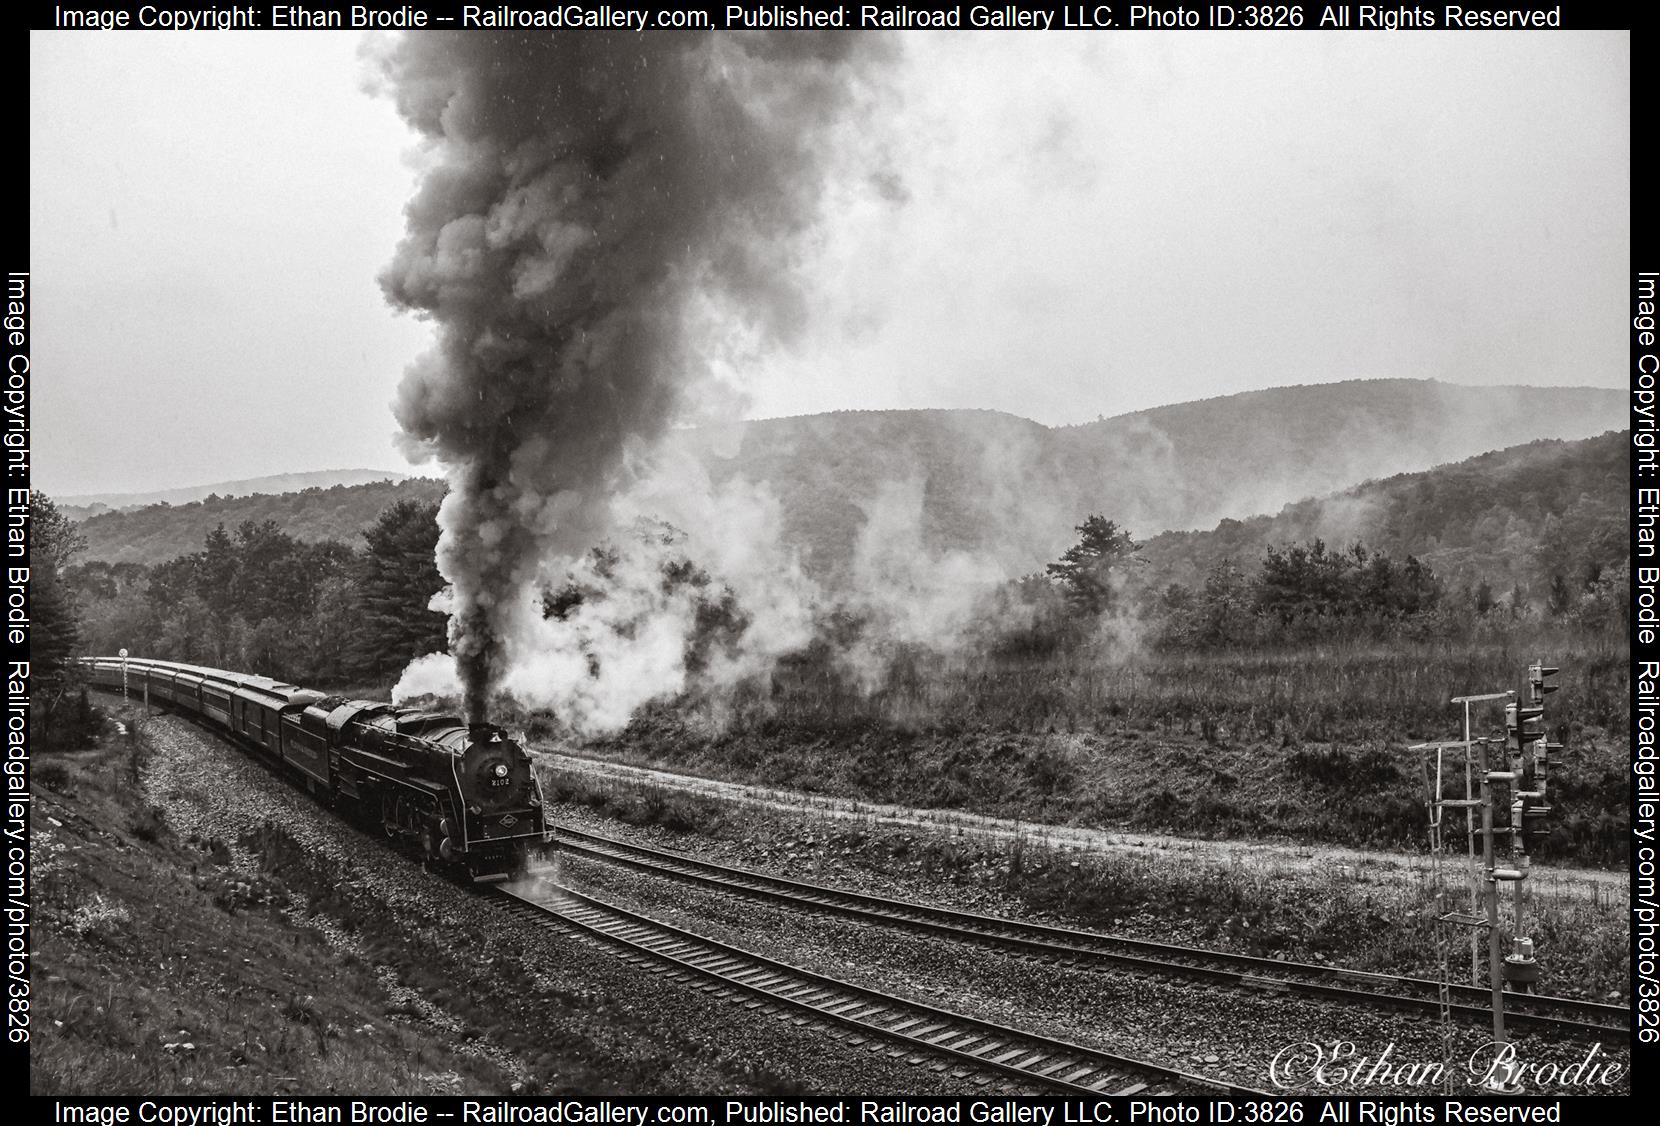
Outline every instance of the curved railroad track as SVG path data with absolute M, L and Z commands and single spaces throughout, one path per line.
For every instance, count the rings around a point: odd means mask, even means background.
M 1230 1094 L 1262 1097 L 1264 1092 L 996 1024 L 831 977 L 687 931 L 589 895 L 577 893 L 533 872 L 529 886 L 500 885 L 485 893 L 505 899 L 510 910 L 546 925 L 568 928 L 620 949 L 625 961 L 690 982 L 762 1012 L 794 1014 L 797 1024 L 839 1033 L 850 1043 L 904 1057 L 917 1066 L 926 1064 L 981 1085 L 1000 1077 L 1043 1089 L 1074 1094 L 1141 1096 Z
M 569 853 L 730 892 L 881 924 L 916 930 L 1076 966 L 1128 969 L 1268 992 L 1318 997 L 1352 1005 L 1380 1006 L 1438 1016 L 1438 983 L 1428 980 L 1206 950 L 977 914 L 797 881 L 560 826 L 556 830 L 560 847 Z M 1630 1034 L 1629 1009 L 1563 997 L 1506 993 L 1506 1024 L 1603 1037 Z M 1451 989 L 1453 1016 L 1472 1021 L 1491 1020 L 1487 989 L 1456 984 Z

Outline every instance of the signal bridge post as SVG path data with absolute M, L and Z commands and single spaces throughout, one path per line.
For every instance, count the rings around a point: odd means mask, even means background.
M 1529 667 L 1527 702 L 1518 702 L 1514 691 L 1453 698 L 1464 710 L 1464 739 L 1416 745 L 1408 749 L 1423 756 L 1428 794 L 1431 858 L 1438 924 L 1436 946 L 1442 971 L 1438 989 L 1442 1018 L 1445 1073 L 1450 1077 L 1453 1040 L 1450 1010 L 1452 925 L 1471 927 L 1472 975 L 1479 982 L 1478 931 L 1486 928 L 1494 1045 L 1500 1049 L 1509 1043 L 1505 1031 L 1503 994 L 1506 988 L 1528 993 L 1540 977 L 1531 939 L 1524 934 L 1525 908 L 1524 886 L 1530 867 L 1529 846 L 1547 836 L 1546 781 L 1549 769 L 1560 764 L 1551 754 L 1562 746 L 1548 740 L 1543 730 L 1543 697 L 1558 688 L 1551 680 L 1559 670 L 1537 661 Z M 1466 813 L 1467 848 L 1472 870 L 1471 908 L 1468 913 L 1449 910 L 1444 879 L 1444 811 L 1461 807 Z M 1473 736 L 1471 705 L 1506 700 L 1506 755 L 1496 763 L 1489 754 L 1495 739 Z M 1499 926 L 1499 884 L 1513 884 L 1514 929 L 1511 952 L 1504 954 Z M 1464 756 L 1465 797 L 1449 798 L 1443 794 L 1448 752 L 1457 750 Z M 1495 1093 L 1516 1094 L 1518 1063 L 1506 1074 L 1493 1073 L 1487 1083 Z M 1509 837 L 1509 863 L 1501 866 L 1495 839 L 1502 834 Z M 1474 839 L 1482 837 L 1482 863 L 1478 874 L 1475 868 Z M 1507 790 L 1503 806 L 1509 824 L 1498 825 L 1500 801 Z M 1479 831 L 1474 824 L 1478 809 L 1481 822 Z

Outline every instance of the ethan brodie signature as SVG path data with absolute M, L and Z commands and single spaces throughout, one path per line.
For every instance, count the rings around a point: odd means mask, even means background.
M 1269 1066 L 1269 1077 L 1277 1088 L 1305 1090 L 1311 1087 L 1346 1086 L 1439 1087 L 1447 1077 L 1447 1066 L 1441 1061 L 1410 1061 L 1397 1058 L 1392 1040 L 1377 1055 L 1362 1054 L 1353 1041 L 1334 1041 L 1325 1044 L 1309 1041 L 1285 1046 L 1276 1053 Z M 1486 1087 L 1503 1080 L 1530 1088 L 1564 1086 L 1588 1088 L 1614 1085 L 1626 1074 L 1627 1066 L 1606 1056 L 1600 1043 L 1593 1044 L 1582 1059 L 1566 1064 L 1548 1061 L 1528 1063 L 1519 1059 L 1514 1044 L 1489 1042 L 1474 1050 L 1464 1064 L 1465 1073 L 1476 1085 Z

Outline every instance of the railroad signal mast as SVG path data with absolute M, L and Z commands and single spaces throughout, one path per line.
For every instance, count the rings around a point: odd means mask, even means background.
M 1511 765 L 1510 812 L 1510 846 L 1525 877 L 1532 855 L 1548 836 L 1551 806 L 1546 802 L 1549 770 L 1560 763 L 1551 753 L 1561 750 L 1561 744 L 1549 741 L 1544 729 L 1544 697 L 1560 687 L 1553 681 L 1559 670 L 1537 661 L 1529 667 L 1526 699 L 1506 706 L 1506 748 Z M 1514 883 L 1515 936 L 1511 953 L 1504 958 L 1503 974 L 1506 985 L 1518 992 L 1530 992 L 1539 976 L 1531 939 L 1524 933 L 1524 883 L 1519 880 Z
M 1529 667 L 1525 698 L 1519 699 L 1514 691 L 1453 698 L 1464 710 L 1463 740 L 1418 745 L 1409 749 L 1424 754 L 1429 794 L 1431 859 L 1437 906 L 1437 950 L 1441 966 L 1440 997 L 1446 1074 L 1450 1085 L 1453 1039 L 1450 1008 L 1452 929 L 1459 926 L 1470 927 L 1472 980 L 1479 984 L 1478 934 L 1487 930 L 1488 980 L 1491 989 L 1494 1044 L 1505 1045 L 1503 992 L 1530 992 L 1540 976 L 1532 939 L 1525 934 L 1525 887 L 1531 856 L 1549 834 L 1548 778 L 1562 744 L 1548 740 L 1544 728 L 1544 697 L 1558 689 L 1554 679 L 1559 670 L 1537 661 Z M 1450 910 L 1444 879 L 1444 815 L 1448 809 L 1464 809 L 1471 877 L 1470 911 Z M 1471 705 L 1505 700 L 1506 731 L 1501 759 L 1496 737 L 1475 737 L 1471 725 Z M 1444 796 L 1443 777 L 1450 765 L 1448 752 L 1463 752 L 1466 791 L 1462 798 Z M 1514 923 L 1509 954 L 1504 953 L 1499 921 L 1499 887 L 1511 885 Z M 1496 1093 L 1517 1093 L 1516 1064 L 1507 1076 L 1495 1070 L 1488 1083 Z M 1481 840 L 1480 867 L 1476 867 L 1475 842 Z

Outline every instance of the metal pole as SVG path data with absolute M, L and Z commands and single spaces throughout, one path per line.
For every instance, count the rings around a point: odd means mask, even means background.
M 1476 786 L 1473 778 L 1475 753 L 1471 730 L 1470 705 L 1514 698 L 1516 693 L 1512 691 L 1455 697 L 1450 702 L 1464 705 L 1464 736 L 1466 788 L 1467 842 L 1471 900 L 1470 919 L 1481 919 L 1483 900 L 1492 905 L 1494 859 L 1493 855 L 1491 813 L 1492 794 L 1487 775 L 1490 771 L 1486 740 L 1481 741 L 1480 764 L 1482 778 L 1479 801 L 1483 808 L 1485 874 L 1476 862 L 1475 847 L 1476 826 L 1472 803 L 1476 798 Z M 1481 980 L 1478 935 L 1471 930 L 1471 984 L 1479 986 Z
M 1435 932 L 1440 976 L 1437 985 L 1442 1053 L 1443 1093 L 1450 1096 L 1452 1092 L 1453 1056 L 1454 1035 L 1451 1018 L 1451 942 L 1449 913 L 1445 883 L 1443 818 L 1444 814 L 1442 783 L 1445 745 L 1437 746 L 1431 810 L 1431 841 L 1437 920 Z M 1467 820 L 1472 812 L 1466 807 Z
M 1474 807 L 1466 806 L 1467 871 L 1470 897 L 1470 912 L 1473 917 L 1480 913 L 1480 895 L 1481 891 L 1475 852 L 1476 825 Z M 1475 796 L 1472 775 L 1472 756 L 1473 752 L 1470 710 L 1471 702 L 1467 698 L 1464 702 L 1464 759 L 1466 787 L 1465 800 L 1473 800 Z M 1479 985 L 1480 979 L 1479 936 L 1473 928 L 1470 932 L 1470 963 L 1471 985 Z
M 1497 1049 L 1506 1043 L 1503 1014 L 1503 986 L 1498 918 L 1498 899 L 1494 840 L 1493 787 L 1488 775 L 1490 766 L 1487 745 L 1484 741 L 1481 745 L 1481 784 L 1483 839 L 1483 854 L 1486 888 L 1485 903 L 1488 934 L 1488 945 L 1494 1044 Z

